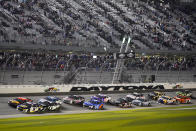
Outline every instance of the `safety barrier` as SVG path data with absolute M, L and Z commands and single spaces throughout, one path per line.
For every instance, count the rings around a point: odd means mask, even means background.
M 0 85 L 0 97 L 4 96 L 28 96 L 53 95 L 57 95 L 76 94 L 87 94 L 106 93 L 121 93 L 136 92 L 134 91 L 141 92 L 147 92 L 156 90 L 163 91 L 173 91 L 182 90 L 180 89 L 173 89 L 171 88 L 177 84 L 175 83 L 171 83 L 173 84 L 167 83 L 135 83 L 131 84 L 92 84 L 64 85 L 17 85 Z M 177 83 L 182 86 L 183 86 L 183 90 L 184 89 L 196 90 L 196 83 Z M 43 91 L 51 87 L 54 87 L 60 90 L 57 92 L 49 92 L 47 93 Z

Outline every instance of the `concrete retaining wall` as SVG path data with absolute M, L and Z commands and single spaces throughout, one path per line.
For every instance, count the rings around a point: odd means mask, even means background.
M 163 85 L 165 89 L 173 89 L 171 88 L 177 84 L 161 83 L 136 83 L 134 84 L 89 84 L 65 85 L 50 85 L 46 86 L 42 85 L 0 85 L 0 94 L 18 93 L 40 93 L 44 92 L 44 90 L 50 87 L 55 87 L 59 89 L 60 91 L 58 92 L 71 92 L 69 91 L 73 88 L 71 87 L 84 87 L 88 88 L 93 87 L 100 87 L 106 86 L 104 87 L 113 86 L 147 86 L 147 87 L 151 85 L 155 86 L 158 85 Z M 182 85 L 184 89 L 196 89 L 196 83 L 177 83 L 181 85 Z M 113 91 L 113 89 L 112 88 L 107 91 Z M 119 91 L 123 91 L 123 89 L 119 89 Z M 101 92 L 101 87 L 100 89 Z

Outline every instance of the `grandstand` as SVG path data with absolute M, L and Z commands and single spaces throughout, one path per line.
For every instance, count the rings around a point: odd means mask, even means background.
M 0 67 L 1 71 L 0 80 L 2 84 L 55 84 L 78 83 L 111 83 L 117 61 L 114 57 L 113 53 L 117 53 L 121 47 L 122 40 L 125 36 L 131 38 L 129 49 L 137 53 L 135 58 L 127 59 L 122 67 L 123 71 L 120 82 L 168 82 L 191 81 L 196 81 L 196 61 L 195 57 L 196 47 L 196 24 L 195 1 L 189 1 L 191 6 L 184 5 L 186 1 L 166 0 L 131 0 L 39 0 L 0 0 Z M 174 78 L 169 81 L 168 78 L 172 74 Z M 98 56 L 94 60 L 93 56 Z

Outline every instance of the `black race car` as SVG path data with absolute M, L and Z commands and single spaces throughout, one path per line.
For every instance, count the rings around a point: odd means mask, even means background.
M 133 105 L 140 106 L 151 106 L 151 105 L 150 101 L 149 101 L 145 99 L 135 99 L 137 100 L 133 100 L 132 103 Z
M 26 102 L 26 103 L 21 104 L 17 106 L 17 110 L 27 113 L 39 113 L 43 111 L 43 106 L 39 104 L 30 102 Z
M 18 105 L 28 102 L 30 102 L 34 101 L 28 98 L 22 97 L 18 97 L 13 99 L 12 99 L 8 101 L 8 105 L 16 108 Z
M 81 96 L 75 95 L 70 95 L 68 96 L 64 98 L 63 97 L 63 102 L 69 104 L 74 104 L 83 105 L 83 104 L 85 100 L 85 98 Z
M 43 108 L 42 112 L 43 111 L 59 111 L 61 107 L 61 104 L 57 103 L 54 101 L 50 101 L 46 99 L 40 99 L 38 102 L 38 104 L 42 106 Z
M 126 98 L 130 103 L 132 100 L 139 99 L 145 99 L 145 96 L 141 93 L 137 93 L 135 92 L 126 96 Z
M 148 99 L 151 100 L 157 100 L 161 97 L 165 95 L 165 93 L 156 91 L 153 92 L 148 94 Z
M 116 100 L 111 100 L 110 104 L 115 105 L 120 107 L 125 108 L 131 107 L 131 102 L 127 101 L 126 98 L 119 98 Z

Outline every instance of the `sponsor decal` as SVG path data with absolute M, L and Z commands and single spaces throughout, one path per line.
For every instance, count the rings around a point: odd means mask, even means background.
M 146 85 L 136 86 L 131 85 L 129 86 L 99 86 L 83 87 L 72 87 L 70 91 L 110 91 L 108 90 L 112 91 L 116 91 L 125 90 L 123 91 L 132 90 L 142 90 L 157 89 L 165 89 L 163 85 L 159 85 L 153 86 L 155 85 L 144 86 Z

